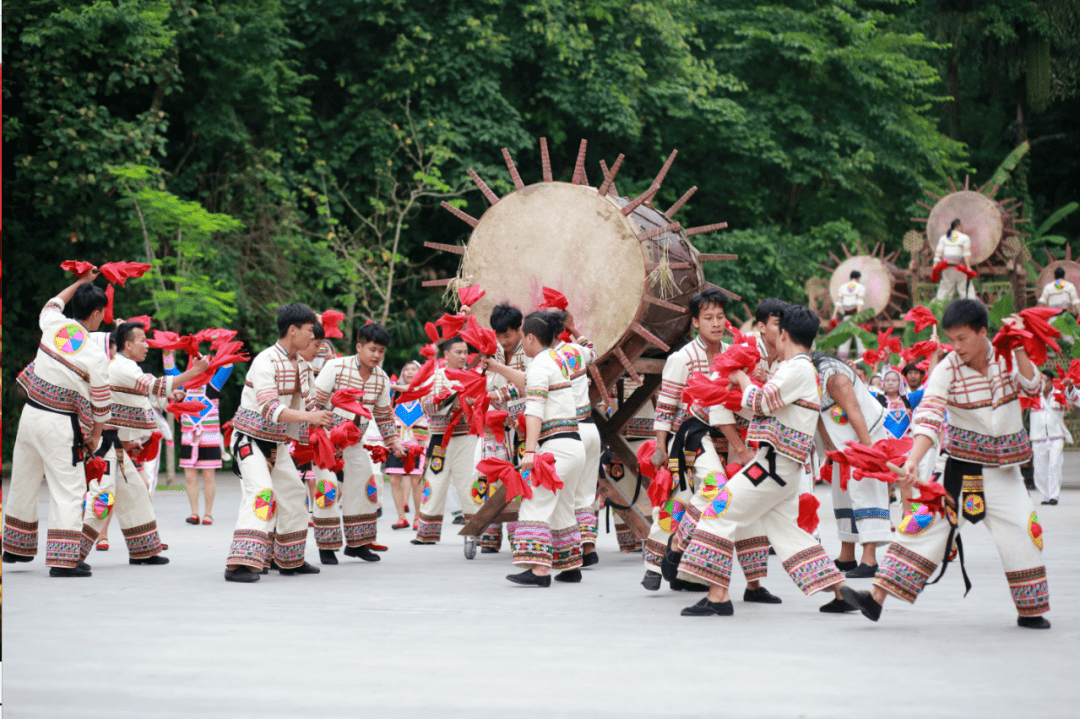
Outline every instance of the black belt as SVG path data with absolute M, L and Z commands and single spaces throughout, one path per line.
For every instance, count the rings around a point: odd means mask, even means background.
M 686 476 L 687 469 L 685 461 L 685 452 L 690 451 L 696 454 L 702 448 L 702 441 L 707 434 L 712 440 L 723 436 L 719 430 L 710 426 L 691 414 L 684 419 L 673 439 L 669 456 L 674 455 L 678 462 L 679 488 L 683 491 L 687 489 Z
M 590 416 L 583 418 L 577 420 L 579 424 L 595 424 L 594 419 Z
M 540 447 L 547 442 L 559 439 L 569 439 L 581 441 L 580 435 L 576 432 L 562 432 L 547 437 L 538 443 Z
M 965 512 L 965 518 L 969 518 L 963 504 L 963 482 L 965 474 L 982 476 L 982 466 L 971 462 L 966 462 L 949 457 L 946 462 L 945 468 L 942 476 L 943 485 L 947 493 L 953 500 L 957 513 Z M 962 575 L 965 585 L 965 597 L 972 587 L 972 583 L 967 575 L 961 538 L 958 532 L 957 523 L 953 521 L 946 508 L 945 517 L 950 525 L 950 531 L 945 545 L 944 556 L 941 563 L 941 570 L 938 577 L 927 584 L 935 584 L 943 577 L 950 561 L 951 549 L 955 537 Z M 982 514 L 985 515 L 985 503 L 983 499 L 983 510 Z M 978 496 L 982 499 L 984 495 L 980 492 Z M 975 524 L 983 517 L 979 517 L 974 522 Z
M 69 417 L 73 431 L 72 460 L 72 466 L 77 466 L 82 459 L 82 449 L 84 441 L 82 430 L 76 413 L 72 412 L 66 412 L 48 407 L 32 399 L 28 399 L 27 404 L 37 409 Z

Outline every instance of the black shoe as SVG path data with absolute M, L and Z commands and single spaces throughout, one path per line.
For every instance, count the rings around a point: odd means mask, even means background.
M 410 543 L 414 545 L 427 545 L 434 546 L 437 542 L 431 542 L 423 541 L 415 538 L 411 540 L 410 539 Z
M 834 599 L 833 600 L 819 608 L 819 611 L 823 613 L 847 613 L 859 611 L 859 608 L 851 605 L 843 599 Z
M 731 616 L 734 614 L 732 602 L 730 600 L 725 602 L 711 602 L 706 598 L 704 598 L 696 604 L 690 607 L 684 608 L 681 612 L 681 616 Z
M 857 568 L 858 562 L 853 560 L 847 561 L 836 559 L 834 563 L 837 569 L 842 572 L 846 572 L 851 571 Z
M 335 550 L 320 549 L 319 551 L 320 563 L 326 565 L 335 565 L 339 564 Z
M 346 556 L 358 558 L 370 562 L 376 562 L 381 561 L 381 558 L 366 545 L 365 546 L 355 547 L 345 547 L 343 554 Z
M 760 587 L 754 590 L 746 589 L 744 593 L 743 601 L 748 602 L 768 604 L 781 604 L 782 600 L 771 593 L 764 587 Z
M 92 576 L 91 571 L 75 567 L 51 567 L 49 573 L 49 577 L 88 577 Z
M 510 581 L 517 584 L 528 586 L 549 587 L 551 583 L 551 576 L 541 576 L 535 575 L 531 570 L 527 570 L 519 574 L 509 575 L 506 578 Z
M 260 581 L 260 574 L 269 570 L 264 569 L 262 572 L 255 572 L 250 567 L 242 566 L 232 570 L 226 570 L 224 576 L 226 581 L 242 583 L 248 583 Z
M 682 552 L 677 552 L 672 549 L 672 545 L 674 540 L 674 534 L 668 540 L 666 550 L 661 560 L 661 574 L 664 579 L 670 582 L 676 579 L 679 565 L 682 557 Z
M 492 554 L 499 553 L 498 549 L 490 547 L 481 547 L 481 553 L 486 554 Z
M 676 578 L 669 582 L 671 589 L 675 591 L 702 592 L 708 591 L 709 587 L 705 584 L 701 584 L 687 581 Z
M 262 575 L 267 575 L 269 572 L 269 567 L 264 567 L 260 570 L 259 574 Z
M 79 569 L 90 571 L 92 566 L 84 561 L 79 561 L 77 565 L 78 570 Z
M 145 558 L 129 558 L 129 564 L 134 565 L 164 565 L 169 563 L 170 559 L 157 555 Z
M 1059 500 L 1056 498 L 1049 500 L 1050 505 L 1057 505 Z
M 268 569 L 271 570 L 280 570 L 280 568 L 277 564 L 275 559 L 271 558 L 270 561 Z
M 1041 502 L 1041 505 L 1050 505 L 1052 504 L 1052 500 L 1048 499 L 1046 499 Z
M 661 585 L 662 577 L 659 573 L 652 571 L 646 571 L 645 575 L 641 583 L 644 588 L 649 591 L 658 591 Z
M 775 549 L 771 546 L 770 546 L 768 551 L 768 555 L 770 556 L 774 556 L 777 554 L 776 553 Z
M 288 576 L 295 575 L 318 574 L 322 570 L 306 562 L 304 562 L 301 566 L 294 568 L 280 568 L 279 570 L 280 574 Z
M 36 557 L 32 556 L 27 556 L 19 555 L 6 551 L 4 551 L 2 555 L 2 561 L 5 563 L 14 563 L 31 562 Z
M 877 568 L 877 564 L 873 565 L 861 564 L 856 568 L 846 572 L 845 576 L 850 579 L 860 578 L 873 578 L 876 574 Z
M 879 620 L 882 609 L 882 605 L 877 603 L 870 591 L 864 591 L 856 590 L 844 584 L 840 589 L 841 594 L 846 602 L 858 608 L 865 617 L 875 622 Z
M 200 521 L 198 517 L 194 515 L 185 518 L 186 523 L 194 525 L 199 525 Z M 235 581 L 234 579 L 229 581 Z
M 583 555 L 582 566 L 583 568 L 593 566 L 599 563 L 598 553 L 595 551 Z
M 582 580 L 582 574 L 580 570 L 566 570 L 557 574 L 554 578 L 555 581 L 570 583 L 580 583 Z
M 383 509 L 381 506 L 377 508 L 376 517 L 380 519 L 383 515 Z
M 1032 629 L 1050 629 L 1051 625 L 1048 620 L 1041 616 L 1035 616 L 1029 617 L 1019 616 L 1017 620 L 1017 624 L 1019 627 Z
M 452 521 L 452 525 L 464 525 L 466 522 L 464 515 L 457 515 Z

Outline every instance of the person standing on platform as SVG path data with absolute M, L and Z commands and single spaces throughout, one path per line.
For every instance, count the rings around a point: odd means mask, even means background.
M 1064 267 L 1058 266 L 1054 272 L 1055 280 L 1044 287 L 1037 304 L 1041 306 L 1064 309 L 1076 315 L 1080 312 L 1080 298 L 1074 284 L 1065 279 L 1066 272 Z
M 852 270 L 849 276 L 849 281 L 841 286 L 834 303 L 833 318 L 842 320 L 856 315 L 864 309 L 867 289 L 860 281 L 862 276 L 860 270 Z M 841 359 L 845 359 L 849 356 L 852 343 L 854 340 L 857 356 L 861 357 L 865 350 L 865 347 L 858 336 L 846 341 L 838 347 L 838 355 Z
M 977 295 L 970 277 L 957 267 L 969 268 L 972 255 L 971 239 L 963 231 L 961 219 L 954 219 L 948 232 L 939 238 L 933 260 L 935 266 L 943 262 L 948 265 L 942 270 L 936 297 L 937 301 L 948 301 L 955 291 L 961 298 L 974 299 Z

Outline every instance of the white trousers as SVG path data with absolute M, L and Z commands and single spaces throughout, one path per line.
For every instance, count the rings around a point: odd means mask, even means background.
M 954 292 L 962 299 L 966 298 L 971 299 L 978 298 L 974 285 L 974 280 L 969 280 L 966 274 L 952 267 L 948 267 L 942 271 L 936 296 L 937 301 L 948 301 Z
M 847 490 L 842 490 L 838 475 L 834 476 L 831 486 L 831 491 L 840 542 L 865 543 L 889 543 L 892 539 L 891 523 L 889 511 L 889 488 L 886 483 L 875 479 L 867 478 L 857 481 L 853 479 L 848 482 Z M 839 474 L 839 468 L 834 465 L 834 473 Z
M 1041 555 L 1043 543 L 1042 530 L 1018 466 L 984 467 L 981 484 L 982 496 L 965 491 L 960 503 L 983 509 L 984 517 L 981 521 L 995 541 L 1018 612 L 1023 616 L 1033 616 L 1047 612 L 1049 608 L 1046 574 Z M 944 556 L 950 532 L 950 525 L 946 518 L 926 512 L 924 507 L 914 513 L 906 515 L 897 528 L 897 537 L 880 563 L 873 583 L 895 597 L 913 603 Z M 967 522 L 961 514 L 957 519 L 957 528 L 962 528 Z
M 589 543 L 595 544 L 597 540 L 598 526 L 597 514 L 593 507 L 595 503 L 602 451 L 601 437 L 596 425 L 590 422 L 579 423 L 579 433 L 585 454 L 585 458 L 579 476 L 576 481 L 573 503 L 582 544 Z
M 545 565 L 559 571 L 577 569 L 582 565 L 581 541 L 574 506 L 576 484 L 586 458 L 582 440 L 569 438 L 558 438 L 539 443 L 535 454 L 552 453 L 555 459 L 555 471 L 564 486 L 555 493 L 544 487 L 533 486 L 533 496 L 522 501 L 512 541 L 514 565 Z
M 1031 442 L 1034 455 L 1033 461 L 1034 481 L 1036 488 L 1043 494 L 1045 499 L 1058 499 L 1062 482 L 1064 438 L 1040 440 Z
M 20 416 L 12 460 L 12 478 L 4 506 L 5 514 L 3 541 L 4 551 L 23 556 L 36 556 L 38 544 L 38 496 L 42 479 L 46 481 L 49 493 L 49 515 L 45 564 L 57 567 L 75 567 L 79 560 L 82 532 L 82 500 L 86 487 L 84 467 L 81 462 L 72 464 L 72 446 L 74 442 L 74 430 L 69 416 L 43 410 L 27 405 Z
M 316 543 L 319 549 L 336 550 L 342 548 L 342 523 L 344 527 L 344 544 L 352 548 L 374 543 L 377 535 L 377 513 L 382 482 L 380 477 L 375 475 L 369 452 L 360 444 L 346 448 L 343 452 L 343 470 L 340 478 L 331 471 L 315 467 L 316 486 L 315 503 L 312 509 Z
M 417 539 L 426 542 L 439 542 L 449 488 L 453 484 L 462 507 L 475 506 L 470 495 L 477 475 L 474 461 L 477 443 L 480 438 L 474 435 L 461 435 L 450 438 L 443 457 L 431 456 L 423 477 L 422 502 L 418 515 Z
M 234 460 L 239 462 L 241 493 L 239 513 L 226 566 L 246 566 L 258 570 L 269 565 L 271 556 L 279 567 L 288 569 L 302 566 L 305 560 L 308 514 L 306 507 L 307 489 L 297 470 L 289 453 L 289 443 L 275 444 L 275 459 L 272 470 L 258 443 L 242 435 L 236 445 L 238 451 Z
M 143 474 L 139 472 L 130 458 L 122 454 L 118 457 L 117 449 L 113 445 L 104 456 L 109 471 L 100 479 L 89 484 L 85 497 L 80 555 L 84 561 L 106 522 L 109 515 L 115 513 L 131 558 L 138 559 L 147 558 L 161 553 L 162 549 L 153 506 Z
M 853 342 L 854 342 L 856 350 L 856 357 L 861 360 L 862 356 L 865 351 L 865 346 L 859 337 L 855 336 L 847 340 L 838 347 L 837 354 L 840 359 L 847 359 L 849 356 L 851 347 Z

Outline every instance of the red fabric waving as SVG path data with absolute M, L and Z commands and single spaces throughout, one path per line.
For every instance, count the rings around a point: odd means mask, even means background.
M 915 307 L 907 312 L 904 317 L 904 320 L 915 323 L 915 332 L 921 332 L 929 326 L 937 324 L 937 319 L 929 309 L 921 305 Z
M 462 305 L 470 307 L 485 296 L 486 292 L 477 285 L 473 285 L 467 287 L 459 288 L 458 291 L 459 298 Z
M 540 454 L 534 454 L 534 464 L 530 479 L 534 487 L 545 487 L 551 491 L 556 492 L 562 489 L 564 485 L 562 480 L 558 476 L 555 469 L 555 459 L 553 453 L 547 452 Z
M 81 277 L 94 268 L 93 263 L 84 261 L 68 260 L 61 263 L 60 267 L 66 271 L 70 271 L 78 277 Z
M 100 272 L 110 283 L 117 284 L 123 287 L 127 279 L 141 277 L 146 271 L 150 270 L 152 266 L 144 263 L 128 262 L 114 262 L 105 264 L 100 267 Z
M 543 285 L 542 290 L 544 301 L 540 308 L 553 308 L 559 310 L 566 310 L 568 306 L 568 301 L 565 295 L 558 291 Z

